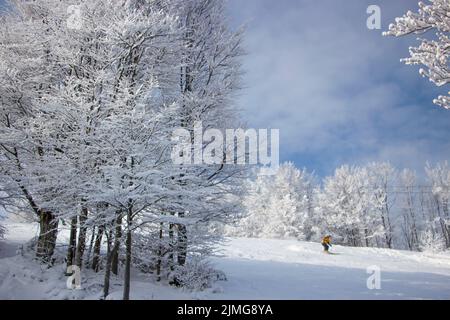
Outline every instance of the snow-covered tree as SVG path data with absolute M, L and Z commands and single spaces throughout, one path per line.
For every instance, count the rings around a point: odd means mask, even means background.
M 179 85 L 176 103 L 179 107 L 178 126 L 189 131 L 191 135 L 191 142 L 195 144 L 195 139 L 206 130 L 212 128 L 222 131 L 239 126 L 236 110 L 232 102 L 235 92 L 240 86 L 240 64 L 239 59 L 242 54 L 241 43 L 242 31 L 232 32 L 227 25 L 224 1 L 216 0 L 211 1 L 199 0 L 191 1 L 172 1 L 171 9 L 178 18 L 180 33 L 181 49 L 178 63 L 182 65 L 178 72 Z M 174 191 L 173 196 L 161 202 L 162 211 L 168 216 L 176 219 L 176 223 L 169 223 L 169 227 L 175 234 L 168 232 L 175 252 L 175 261 L 180 265 L 184 265 L 189 252 L 209 250 L 207 244 L 213 244 L 218 238 L 197 229 L 208 229 L 208 225 L 214 221 L 226 221 L 229 215 L 234 211 L 236 206 L 231 199 L 239 192 L 241 171 L 245 170 L 244 166 L 225 165 L 226 153 L 235 150 L 224 150 L 222 159 L 214 165 L 184 165 L 172 170 L 174 185 L 170 186 Z M 195 128 L 196 122 L 201 122 L 203 132 L 198 132 Z M 203 151 L 210 141 L 205 141 L 199 146 Z M 195 148 L 192 153 L 196 159 Z M 188 221 L 198 221 L 193 223 Z
M 244 216 L 237 224 L 236 231 L 238 235 L 249 237 L 284 238 L 292 238 L 303 239 L 310 238 L 311 234 L 311 228 L 310 219 L 312 219 L 311 212 L 312 190 L 314 187 L 314 180 L 312 175 L 305 170 L 299 170 L 291 163 L 286 163 L 281 165 L 275 175 L 266 175 L 264 167 L 258 170 L 255 180 L 247 181 L 247 195 L 243 198 Z
M 58 187 L 56 182 L 51 180 L 51 176 L 46 176 L 45 172 L 50 165 L 46 160 L 47 152 L 43 145 L 43 137 L 29 134 L 30 130 L 41 114 L 41 98 L 53 90 L 58 79 L 57 75 L 60 70 L 56 58 L 54 60 L 52 42 L 53 26 L 61 22 L 61 7 L 57 2 L 48 0 L 39 2 L 15 1 L 9 6 L 15 10 L 9 14 L 2 15 L 0 42 L 0 94 L 1 98 L 0 113 L 0 131 L 1 137 L 0 169 L 3 183 L 7 186 L 7 194 L 17 200 L 16 205 L 33 212 L 41 227 L 37 248 L 37 257 L 49 262 L 54 249 L 58 222 L 54 212 L 43 203 L 51 198 Z M 51 146 L 50 153 L 54 154 L 59 152 L 57 146 Z M 54 15 L 57 19 L 50 19 L 50 15 Z M 56 170 L 57 162 L 51 167 Z
M 318 213 L 323 226 L 323 233 L 331 233 L 339 242 L 354 246 L 372 246 L 371 239 L 385 232 L 380 216 L 375 210 L 379 205 L 379 201 L 377 200 L 369 182 L 369 175 L 367 169 L 358 167 L 343 166 L 335 170 L 334 176 L 325 179 L 322 193 L 319 196 L 319 204 Z
M 108 294 L 109 274 L 119 272 L 119 257 L 124 248 L 125 271 L 124 299 L 129 299 L 131 264 L 150 254 L 184 265 L 190 253 L 206 254 L 210 245 L 219 239 L 217 235 L 209 233 L 207 225 L 216 220 L 225 220 L 235 206 L 233 198 L 242 168 L 226 164 L 185 166 L 174 165 L 171 158 L 172 132 L 181 127 L 192 130 L 195 121 L 202 121 L 205 128 L 228 128 L 237 121 L 231 101 L 239 81 L 240 33 L 231 33 L 224 19 L 224 7 L 220 1 L 160 1 L 148 2 L 137 0 L 111 1 L 107 0 L 79 1 L 77 5 L 82 17 L 78 28 L 68 28 L 67 17 L 70 1 L 43 0 L 37 1 L 16 0 L 11 6 L 15 11 L 3 17 L 0 54 L 2 58 L 0 78 L 1 88 L 1 174 L 9 196 L 15 196 L 37 215 L 41 225 L 38 256 L 50 261 L 56 241 L 59 220 L 68 221 L 71 229 L 67 257 L 67 264 L 90 265 L 98 271 L 101 243 L 106 240 L 105 295 Z M 164 240 L 160 244 L 170 249 L 164 257 L 160 249 L 136 255 L 132 247 L 142 248 L 148 239 Z M 86 253 L 88 233 L 92 237 Z
M 450 248 L 450 209 L 449 205 L 450 201 L 450 168 L 447 162 L 436 164 L 434 167 L 429 164 L 428 163 L 425 169 L 428 179 L 431 184 L 431 190 L 433 205 L 431 222 L 435 225 L 437 229 L 445 241 L 446 248 Z
M 404 16 L 397 18 L 394 23 L 389 26 L 389 30 L 383 34 L 398 37 L 413 34 L 420 35 L 421 44 L 417 47 L 410 47 L 410 57 L 402 60 L 404 62 L 409 65 L 423 65 L 419 72 L 422 76 L 427 78 L 438 86 L 448 90 L 450 81 L 450 69 L 448 60 L 450 55 L 450 21 L 449 17 L 450 13 L 450 2 L 447 0 L 429 0 L 425 2 L 419 2 L 419 8 L 418 12 L 408 11 Z M 433 103 L 450 110 L 450 92 L 445 92 L 446 95 L 442 95 L 435 99 Z M 427 39 L 423 35 L 428 32 L 433 32 L 435 33 Z
M 420 233 L 419 235 L 420 228 L 419 219 L 420 217 L 418 213 L 419 212 L 417 188 L 417 180 L 416 173 L 408 169 L 404 169 L 399 176 L 399 182 L 402 187 L 402 193 L 400 196 L 400 207 L 402 218 L 401 226 L 403 238 L 409 250 L 418 250 L 420 245 L 419 240 Z
M 370 163 L 367 167 L 369 182 L 369 192 L 373 193 L 376 202 L 375 209 L 378 212 L 379 218 L 374 221 L 382 221 L 382 228 L 377 228 L 380 232 L 377 238 L 373 239 L 376 241 L 384 242 L 387 248 L 392 248 L 393 244 L 393 233 L 392 214 L 391 210 L 395 202 L 395 200 L 390 191 L 396 181 L 397 174 L 395 168 L 389 163 Z
M 446 242 L 442 234 L 434 232 L 431 228 L 426 230 L 422 231 L 419 236 L 419 240 L 420 250 L 426 252 L 440 253 L 446 249 Z

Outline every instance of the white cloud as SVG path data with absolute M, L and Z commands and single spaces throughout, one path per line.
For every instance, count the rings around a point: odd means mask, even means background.
M 418 76 L 416 69 L 400 64 L 399 59 L 407 54 L 408 45 L 415 39 L 399 39 L 383 38 L 380 31 L 367 30 L 365 22 L 367 4 L 359 0 L 335 1 L 301 1 L 233 0 L 231 4 L 231 11 L 237 21 L 250 20 L 246 40 L 247 54 L 244 65 L 247 72 L 245 79 L 247 88 L 239 101 L 251 126 L 280 128 L 282 150 L 288 160 L 293 158 L 302 166 L 302 158 L 315 158 L 322 153 L 332 158 L 320 165 L 369 160 L 384 159 L 414 167 L 428 159 L 446 159 L 450 154 L 449 145 L 441 143 L 450 132 L 450 112 L 439 110 L 431 102 L 435 88 Z M 408 8 L 413 8 L 417 2 L 392 1 L 381 5 L 385 25 Z

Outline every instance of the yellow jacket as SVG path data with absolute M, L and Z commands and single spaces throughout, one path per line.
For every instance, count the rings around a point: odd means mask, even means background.
M 325 244 L 330 245 L 331 243 L 331 237 L 327 236 L 322 239 L 322 244 Z

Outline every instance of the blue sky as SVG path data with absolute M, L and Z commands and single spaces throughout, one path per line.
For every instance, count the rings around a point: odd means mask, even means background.
M 382 29 L 386 29 L 396 16 L 401 16 L 407 9 L 416 10 L 418 0 L 276 0 L 228 0 L 230 22 L 235 27 L 246 23 L 247 29 L 244 43 L 247 54 L 243 59 L 245 89 L 240 92 L 237 102 L 248 125 L 255 128 L 280 128 L 281 161 L 294 161 L 297 166 L 314 170 L 319 176 L 331 174 L 337 166 L 344 164 L 361 164 L 372 161 L 389 161 L 399 167 L 407 167 L 421 171 L 426 161 L 434 162 L 448 160 L 450 155 L 450 112 L 433 105 L 431 100 L 439 94 L 445 93 L 449 88 L 438 88 L 418 75 L 418 67 L 403 66 L 398 59 L 408 56 L 408 47 L 416 43 L 415 37 L 394 39 L 381 36 L 381 30 L 367 30 L 366 25 L 366 9 L 371 4 L 380 5 L 382 15 Z
M 450 112 L 433 105 L 432 99 L 449 88 L 438 88 L 418 75 L 418 67 L 404 66 L 398 59 L 408 56 L 408 47 L 416 43 L 415 36 L 408 38 L 397 38 L 383 37 L 380 30 L 370 30 L 366 28 L 367 8 L 370 4 L 380 5 L 382 15 L 382 29 L 386 30 L 395 17 L 403 14 L 408 9 L 417 10 L 417 0 L 387 0 L 383 1 L 347 0 L 244 0 L 229 0 L 229 12 L 233 26 L 247 24 L 245 47 L 247 54 L 244 61 L 246 89 L 241 92 L 237 102 L 242 109 L 249 126 L 259 128 L 280 128 L 281 161 L 294 161 L 298 167 L 306 167 L 320 175 L 332 174 L 336 166 L 346 163 L 361 164 L 372 161 L 388 161 L 399 167 L 408 167 L 421 171 L 426 161 L 435 162 L 450 159 Z

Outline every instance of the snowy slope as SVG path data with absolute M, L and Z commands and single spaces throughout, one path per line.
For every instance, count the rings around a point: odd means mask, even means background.
M 320 244 L 286 240 L 231 238 L 217 250 L 221 255 L 212 259 L 214 266 L 226 273 L 228 281 L 218 282 L 215 287 L 204 292 L 192 293 L 153 283 L 147 276 L 135 272 L 132 284 L 132 298 L 137 299 L 450 299 L 450 254 L 431 254 L 382 249 L 362 248 L 354 248 L 335 246 L 331 249 L 336 255 L 325 255 Z M 8 225 L 10 231 L 6 240 L 0 243 L 0 299 L 96 299 L 100 297 L 102 276 L 84 270 L 83 279 L 83 290 L 73 291 L 66 289 L 62 267 L 46 269 L 16 254 L 16 247 L 36 234 L 35 225 L 15 223 Z M 371 275 L 366 272 L 368 266 L 378 266 L 381 270 L 381 290 L 369 290 L 366 284 L 367 278 Z M 110 299 L 121 299 L 121 281 L 117 278 L 114 282 Z
M 242 298 L 249 299 L 371 299 L 450 299 L 450 254 L 441 255 L 382 249 L 333 246 L 332 250 L 336 255 L 327 255 L 322 252 L 322 246 L 317 243 L 300 242 L 291 240 L 248 239 L 238 238 L 229 240 L 223 248 L 223 257 L 216 259 L 217 266 L 228 275 L 229 281 L 223 284 L 223 293 L 214 295 L 214 299 Z M 371 274 L 367 274 L 367 267 L 378 266 L 381 271 L 381 290 L 371 290 L 367 289 L 367 279 Z

